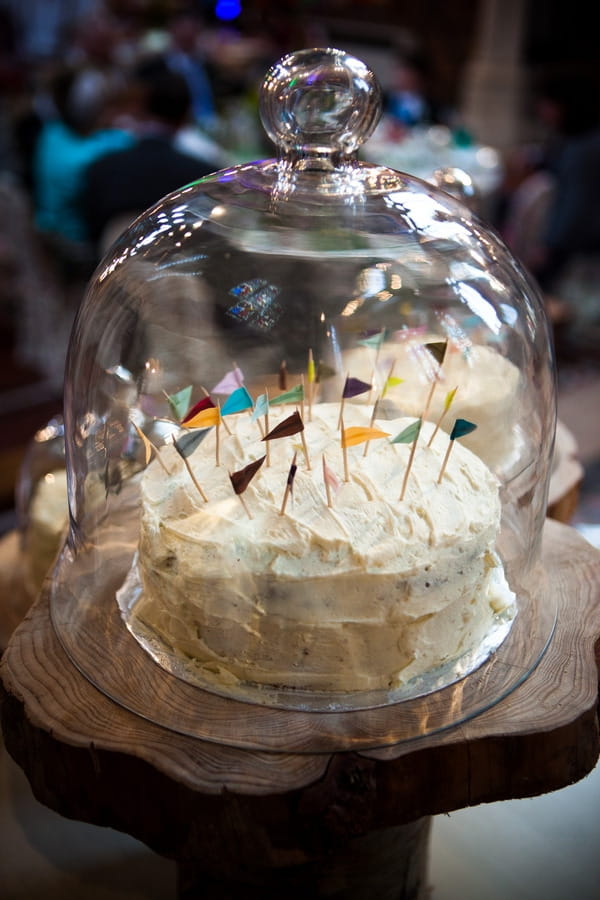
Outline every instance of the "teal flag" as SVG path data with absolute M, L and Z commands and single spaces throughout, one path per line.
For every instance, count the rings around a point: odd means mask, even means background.
M 241 386 L 230 394 L 224 403 L 221 408 L 221 415 L 223 416 L 243 411 L 253 407 L 253 401 L 251 396 L 245 386 Z
M 188 385 L 188 386 L 173 394 L 167 397 L 170 406 L 175 416 L 179 421 L 183 419 L 189 407 L 192 391 L 192 385 Z
M 280 405 L 287 403 L 298 403 L 304 400 L 304 389 L 302 383 L 268 401 L 270 406 Z
M 385 338 L 386 331 L 383 328 L 381 331 L 366 338 L 358 341 L 359 344 L 365 346 L 378 350 L 381 346 Z
M 408 426 L 394 438 L 389 443 L 401 443 L 412 444 L 418 437 L 420 432 L 422 421 L 420 417 Z
M 473 431 L 477 428 L 477 425 L 464 419 L 458 418 L 456 420 L 450 435 L 450 440 L 454 440 L 461 437 L 465 436 Z

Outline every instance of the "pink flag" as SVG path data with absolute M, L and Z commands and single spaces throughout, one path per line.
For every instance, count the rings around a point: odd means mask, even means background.
M 243 385 L 244 381 L 244 376 L 240 368 L 236 366 L 235 368 L 228 372 L 226 374 L 213 388 L 211 393 L 224 394 L 229 394 Z
M 326 462 L 325 458 L 324 456 L 322 461 L 323 467 L 323 476 L 326 484 L 335 492 L 339 491 L 340 485 L 340 481 L 332 470 Z

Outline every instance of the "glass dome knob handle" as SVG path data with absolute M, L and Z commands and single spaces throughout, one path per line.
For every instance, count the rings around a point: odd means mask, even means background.
M 302 50 L 285 56 L 270 69 L 262 85 L 260 96 L 260 116 L 266 132 L 285 156 L 290 154 L 325 156 L 339 155 L 350 156 L 371 135 L 381 115 L 381 90 L 375 75 L 363 62 L 340 50 L 327 48 Z

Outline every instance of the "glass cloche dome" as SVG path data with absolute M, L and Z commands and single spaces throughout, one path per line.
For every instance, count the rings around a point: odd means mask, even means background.
M 283 57 L 266 75 L 259 100 L 262 121 L 278 156 L 220 171 L 170 194 L 140 216 L 112 246 L 92 278 L 72 331 L 64 388 L 70 531 L 53 576 L 51 606 L 54 626 L 69 656 L 87 677 L 116 701 L 166 726 L 202 736 L 210 725 L 193 711 L 197 693 L 274 708 L 323 712 L 380 708 L 444 689 L 510 652 L 512 634 L 520 627 L 533 635 L 517 667 L 503 665 L 500 681 L 452 707 L 455 718 L 467 717 L 509 691 L 538 660 L 553 625 L 547 609 L 540 627 L 531 628 L 529 603 L 535 587 L 555 425 L 554 365 L 548 326 L 535 286 L 498 237 L 459 199 L 419 179 L 357 158 L 380 116 L 380 88 L 366 64 L 337 49 L 309 49 Z

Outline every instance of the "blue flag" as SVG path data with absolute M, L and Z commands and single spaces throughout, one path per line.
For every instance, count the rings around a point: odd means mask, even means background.
M 245 386 L 241 386 L 232 392 L 222 406 L 221 411 L 222 416 L 244 411 L 253 407 L 253 401 L 251 396 Z

